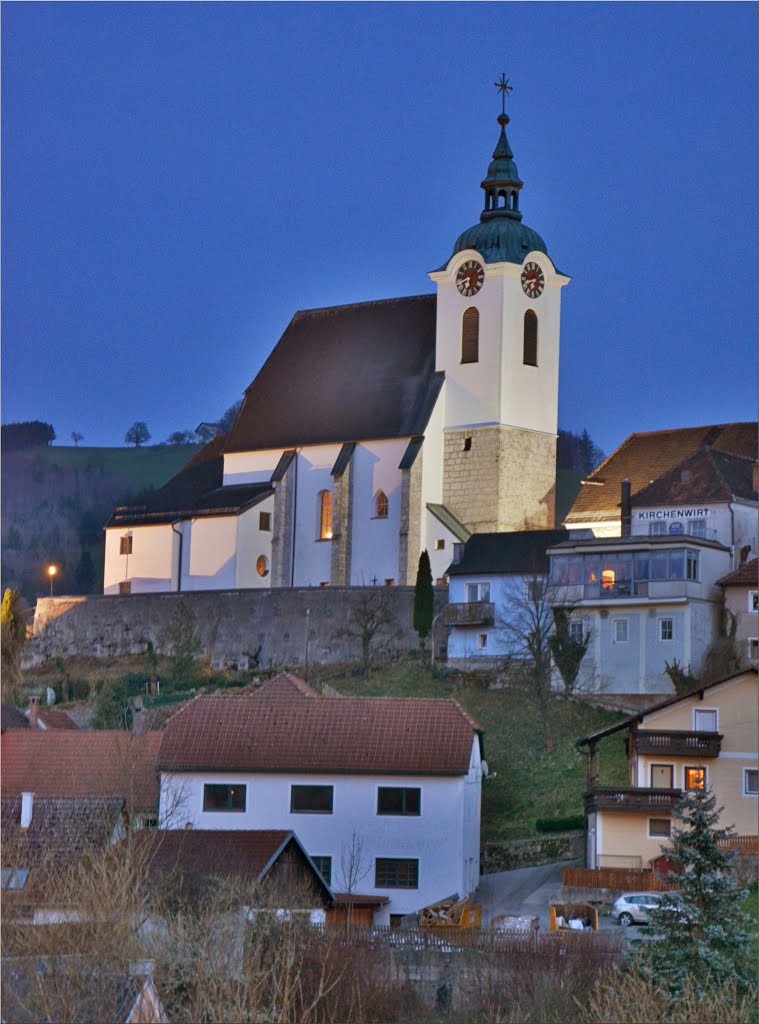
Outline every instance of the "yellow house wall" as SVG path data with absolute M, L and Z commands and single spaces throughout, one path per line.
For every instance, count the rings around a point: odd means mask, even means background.
M 660 855 L 662 846 L 667 841 L 661 838 L 647 839 L 649 815 L 623 812 L 599 812 L 597 818 L 597 837 L 600 832 L 600 842 L 597 838 L 599 850 L 596 867 L 619 868 L 647 868 L 650 861 Z

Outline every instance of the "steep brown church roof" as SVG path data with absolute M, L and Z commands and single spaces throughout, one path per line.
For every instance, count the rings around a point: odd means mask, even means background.
M 703 446 L 751 459 L 757 459 L 757 437 L 759 426 L 756 422 L 741 423 L 676 429 L 633 434 L 608 457 L 590 476 L 581 489 L 565 521 L 567 526 L 586 521 L 596 521 L 619 517 L 620 492 L 622 479 L 630 479 L 633 496 Z
M 228 452 L 283 448 L 306 444 L 336 443 L 422 434 L 443 376 L 435 373 L 436 296 L 432 294 L 297 312 L 248 390 L 224 449 Z
M 458 775 L 468 772 L 472 743 L 479 727 L 454 700 L 417 698 L 323 697 L 302 692 L 288 680 L 276 679 L 250 694 L 236 696 L 223 694 L 197 697 L 167 722 L 158 757 L 159 770 L 176 771 L 320 772 L 324 773 Z

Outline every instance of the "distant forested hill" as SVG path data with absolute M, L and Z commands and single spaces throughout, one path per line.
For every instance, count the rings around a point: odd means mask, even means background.
M 38 446 L 20 451 L 4 451 L 2 462 L 1 534 L 2 550 L 2 587 L 15 586 L 29 602 L 50 591 L 46 567 L 54 562 L 60 570 L 54 584 L 57 593 L 99 593 L 102 587 L 104 536 L 102 529 L 114 506 L 132 501 L 143 491 L 160 486 L 198 450 L 198 445 L 160 445 L 151 447 L 107 448 Z

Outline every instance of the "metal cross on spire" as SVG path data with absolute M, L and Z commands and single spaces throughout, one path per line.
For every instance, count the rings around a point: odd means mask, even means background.
M 502 97 L 502 113 L 505 114 L 505 101 L 507 93 L 513 91 L 513 87 L 509 85 L 509 80 L 505 78 L 505 73 L 502 73 L 501 78 L 497 81 L 494 84 L 501 93 Z

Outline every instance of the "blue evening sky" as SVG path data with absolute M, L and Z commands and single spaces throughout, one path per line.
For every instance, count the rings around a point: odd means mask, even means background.
M 119 445 L 133 420 L 146 420 L 155 440 L 221 415 L 251 381 L 296 310 L 432 291 L 427 272 L 446 263 L 457 235 L 480 218 L 483 177 L 497 139 L 500 102 L 492 83 L 503 70 L 511 81 L 509 138 L 524 185 L 520 205 L 526 222 L 544 237 L 556 265 L 574 279 L 563 293 L 559 425 L 589 432 L 607 452 L 634 431 L 757 418 L 757 17 L 754 3 L 323 3 L 4 3 L 2 7 L 2 422 L 36 419 L 52 422 L 63 445 L 75 429 L 92 445 Z

